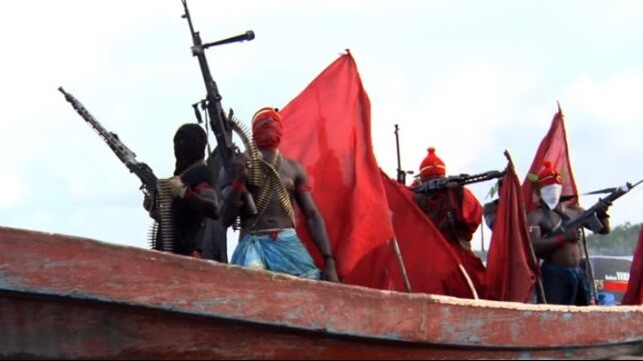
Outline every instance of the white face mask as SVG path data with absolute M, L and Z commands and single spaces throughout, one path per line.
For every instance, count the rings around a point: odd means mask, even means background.
M 558 184 L 551 184 L 540 188 L 540 195 L 543 202 L 552 210 L 558 205 L 562 191 L 562 185 Z

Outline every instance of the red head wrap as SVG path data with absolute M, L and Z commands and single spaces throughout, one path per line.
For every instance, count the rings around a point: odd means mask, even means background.
M 274 151 L 279 145 L 283 131 L 282 124 L 282 116 L 273 108 L 265 107 L 258 110 L 253 117 L 252 122 L 252 128 L 254 140 L 258 148 L 271 150 Z

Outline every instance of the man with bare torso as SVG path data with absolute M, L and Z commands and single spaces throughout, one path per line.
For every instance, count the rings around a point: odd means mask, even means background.
M 323 219 L 314 202 L 306 173 L 299 163 L 282 156 L 278 149 L 282 133 L 282 117 L 276 110 L 271 108 L 262 108 L 254 116 L 252 122 L 253 138 L 259 152 L 257 160 L 250 159 L 246 156 L 238 157 L 233 161 L 234 169 L 227 169 L 225 176 L 227 181 L 222 190 L 223 200 L 221 211 L 224 224 L 230 226 L 238 216 L 241 220 L 241 231 L 239 243 L 233 254 L 231 263 L 248 267 L 284 273 L 306 278 L 338 281 L 336 267 Z M 312 238 L 324 259 L 324 267 L 320 272 L 307 250 L 295 232 L 295 215 L 293 207 L 294 202 L 298 205 L 304 216 Z M 248 206 L 248 198 L 243 195 L 248 192 L 251 194 L 256 206 L 256 213 L 251 212 Z M 252 164 L 251 170 L 246 166 Z
M 582 255 L 579 243 L 581 233 L 579 229 L 570 229 L 565 234 L 554 235 L 564 222 L 577 217 L 586 210 L 578 206 L 561 204 L 560 199 L 562 188 L 562 178 L 549 161 L 545 161 L 543 168 L 538 175 L 538 188 L 541 202 L 538 207 L 529 213 L 527 217 L 530 228 L 530 235 L 536 255 L 543 260 L 541 267 L 546 303 L 581 306 L 591 303 L 590 289 L 585 272 L 580 267 Z M 611 204 L 600 200 L 596 215 L 603 227 L 597 232 L 604 235 L 610 232 L 609 217 L 606 212 Z M 539 302 L 544 302 L 539 295 Z

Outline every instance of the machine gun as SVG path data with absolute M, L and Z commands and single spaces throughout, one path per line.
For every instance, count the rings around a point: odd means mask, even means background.
M 552 232 L 551 236 L 561 235 L 571 230 L 580 228 L 586 225 L 591 230 L 594 232 L 600 231 L 603 226 L 597 215 L 597 209 L 601 203 L 611 203 L 625 194 L 638 185 L 643 182 L 643 178 L 636 183 L 632 184 L 628 182 L 624 185 L 613 189 L 609 195 L 602 199 L 573 219 L 568 220 L 562 224 L 559 228 Z
M 222 163 L 224 169 L 228 168 L 237 150 L 232 141 L 232 128 L 223 110 L 221 103 L 222 98 L 219 92 L 217 85 L 212 76 L 205 54 L 206 49 L 213 46 L 242 41 L 249 41 L 255 38 L 254 32 L 250 30 L 243 34 L 222 40 L 214 42 L 203 44 L 199 32 L 195 32 L 187 4 L 187 0 L 181 0 L 184 8 L 184 14 L 181 16 L 187 20 L 193 44 L 191 48 L 192 55 L 197 57 L 204 82 L 206 90 L 206 99 L 200 102 L 202 107 L 206 110 L 206 114 L 209 118 L 210 126 L 215 136 L 217 143 L 217 151 Z M 252 214 L 256 214 L 256 206 L 251 194 L 245 189 L 243 195 L 247 206 Z M 201 120 L 196 105 L 193 105 L 198 120 Z M 232 117 L 232 109 L 229 116 Z
M 221 97 L 216 84 L 211 74 L 205 54 L 205 50 L 210 47 L 229 43 L 254 39 L 254 34 L 251 30 L 243 34 L 219 41 L 205 44 L 202 43 L 199 32 L 195 32 L 187 5 L 187 0 L 181 0 L 185 12 L 182 17 L 187 19 L 193 44 L 192 49 L 192 55 L 197 57 L 207 93 L 206 98 L 202 104 L 209 118 L 210 126 L 215 136 L 224 167 L 229 165 L 235 151 L 235 147 L 232 141 L 232 131 L 221 105 Z
M 155 194 L 158 178 L 147 164 L 137 161 L 135 153 L 128 148 L 118 137 L 117 134 L 107 131 L 91 114 L 74 96 L 68 93 L 61 87 L 57 89 L 64 94 L 65 98 L 82 118 L 92 127 L 107 144 L 126 167 L 140 179 L 142 183 L 141 188 L 144 193 L 151 196 Z
M 452 176 L 430 179 L 417 185 L 412 188 L 415 193 L 427 193 L 438 190 L 445 189 L 449 183 L 454 182 L 461 186 L 468 184 L 480 182 L 504 177 L 505 171 L 490 171 L 474 175 L 463 174 Z

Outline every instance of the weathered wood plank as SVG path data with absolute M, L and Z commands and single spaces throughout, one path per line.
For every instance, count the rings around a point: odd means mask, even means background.
M 80 238 L 0 227 L 0 357 L 91 358 L 173 357 L 244 358 L 374 358 L 603 358 L 632 353 L 643 344 L 643 307 L 575 307 L 532 305 L 487 301 L 464 300 L 441 296 L 390 292 L 302 279 L 136 248 L 113 245 Z

